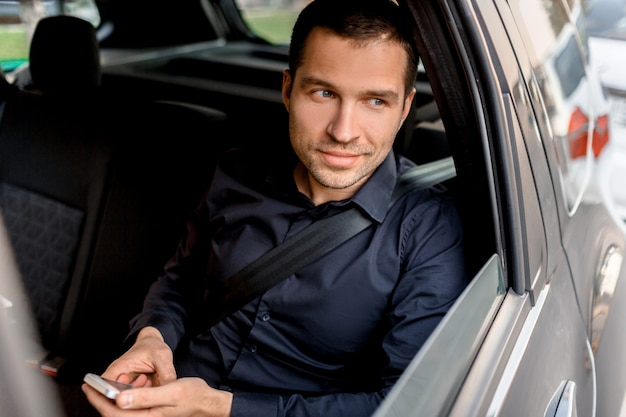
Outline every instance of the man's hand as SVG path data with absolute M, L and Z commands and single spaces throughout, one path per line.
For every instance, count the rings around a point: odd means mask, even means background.
M 124 383 L 131 384 L 137 387 L 157 387 L 176 380 L 176 373 L 173 364 L 173 355 L 171 350 L 158 330 L 148 326 L 140 331 L 133 346 L 125 353 L 113 362 L 102 375 L 106 378 Z M 83 383 L 83 389 L 89 402 L 99 410 L 113 403 L 105 404 L 101 400 L 105 398 Z M 111 415 L 107 413 L 102 415 Z
M 103 377 L 128 384 L 132 384 L 136 386 L 143 387 L 163 385 L 169 382 L 176 380 L 176 372 L 174 365 L 172 350 L 164 342 L 160 332 L 156 329 L 152 327 L 146 327 L 140 331 L 134 345 L 125 353 L 113 362 L 102 375 Z
M 196 416 L 215 417 L 230 417 L 232 394 L 228 392 L 214 389 L 209 386 L 201 378 L 184 378 L 177 380 L 173 362 L 173 353 L 158 330 L 148 326 L 140 331 L 134 344 L 129 350 L 111 364 L 103 374 L 104 377 L 126 383 L 132 383 L 136 388 L 121 392 L 113 402 L 84 383 L 82 388 L 89 402 L 105 417 L 175 416 L 186 417 Z
M 83 389 L 91 404 L 105 417 L 140 417 L 144 416 L 157 417 L 197 417 L 201 416 L 208 417 L 230 417 L 232 401 L 232 394 L 228 392 L 214 389 L 210 387 L 201 378 L 181 378 L 181 379 L 156 387 L 135 388 L 121 392 L 117 397 L 114 403 L 90 387 L 84 384 Z
M 158 330 L 148 326 L 140 331 L 133 346 L 125 353 L 113 362 L 102 375 L 104 377 L 126 383 L 130 383 L 136 386 L 160 386 L 176 380 L 176 374 L 173 362 L 173 355 L 171 349 L 165 343 L 162 336 Z

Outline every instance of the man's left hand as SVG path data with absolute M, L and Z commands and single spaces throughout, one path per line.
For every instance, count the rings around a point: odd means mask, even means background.
M 113 402 L 102 395 L 92 388 L 84 384 L 83 389 L 90 402 L 100 413 L 104 417 L 139 417 L 144 416 L 157 417 L 189 417 L 194 416 L 217 417 L 230 417 L 232 401 L 232 393 L 212 388 L 199 378 L 182 378 L 161 386 L 142 388 L 135 388 L 121 392 Z

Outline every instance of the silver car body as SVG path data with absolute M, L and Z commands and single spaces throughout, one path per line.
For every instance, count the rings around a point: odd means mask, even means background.
M 623 225 L 612 210 L 602 190 L 601 162 L 610 158 L 611 146 L 599 146 L 601 152 L 594 152 L 594 138 L 605 138 L 597 118 L 606 114 L 606 105 L 598 102 L 596 76 L 586 63 L 584 39 L 576 34 L 575 1 L 572 8 L 558 2 L 480 0 L 456 2 L 440 7 L 446 18 L 456 23 L 447 28 L 462 57 L 471 63 L 470 82 L 476 109 L 483 109 L 486 158 L 494 175 L 493 202 L 500 205 L 495 222 L 505 244 L 474 278 L 473 282 L 417 357 L 375 416 L 624 416 L 626 333 L 623 329 L 626 313 L 626 272 L 622 266 L 626 242 Z M 572 33 L 579 57 L 578 62 L 568 58 L 566 73 L 581 71 L 575 99 L 568 101 L 563 87 L 554 76 L 554 61 L 559 59 L 563 33 Z M 585 108 L 589 124 L 584 126 L 585 154 L 573 155 L 567 151 L 575 132 L 561 129 L 571 123 L 575 108 Z M 417 15 L 429 8 L 413 4 Z

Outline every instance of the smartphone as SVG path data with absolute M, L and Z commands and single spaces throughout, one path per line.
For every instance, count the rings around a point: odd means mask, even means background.
M 119 382 L 107 379 L 95 374 L 91 373 L 87 373 L 84 378 L 84 382 L 94 388 L 105 396 L 110 399 L 115 399 L 120 392 L 124 390 L 133 388 L 132 385 Z

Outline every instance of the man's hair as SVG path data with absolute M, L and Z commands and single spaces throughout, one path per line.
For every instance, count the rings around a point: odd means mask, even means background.
M 381 38 L 381 36 L 402 46 L 408 56 L 408 63 L 405 72 L 405 94 L 409 94 L 414 85 L 417 73 L 418 57 L 413 36 L 413 28 L 414 22 L 408 10 L 403 9 L 391 0 L 313 0 L 301 12 L 292 30 L 289 57 L 289 70 L 294 78 L 297 69 L 302 63 L 304 49 L 309 35 L 313 29 L 318 27 L 328 29 L 340 36 L 352 40 L 358 44 L 364 44 Z

